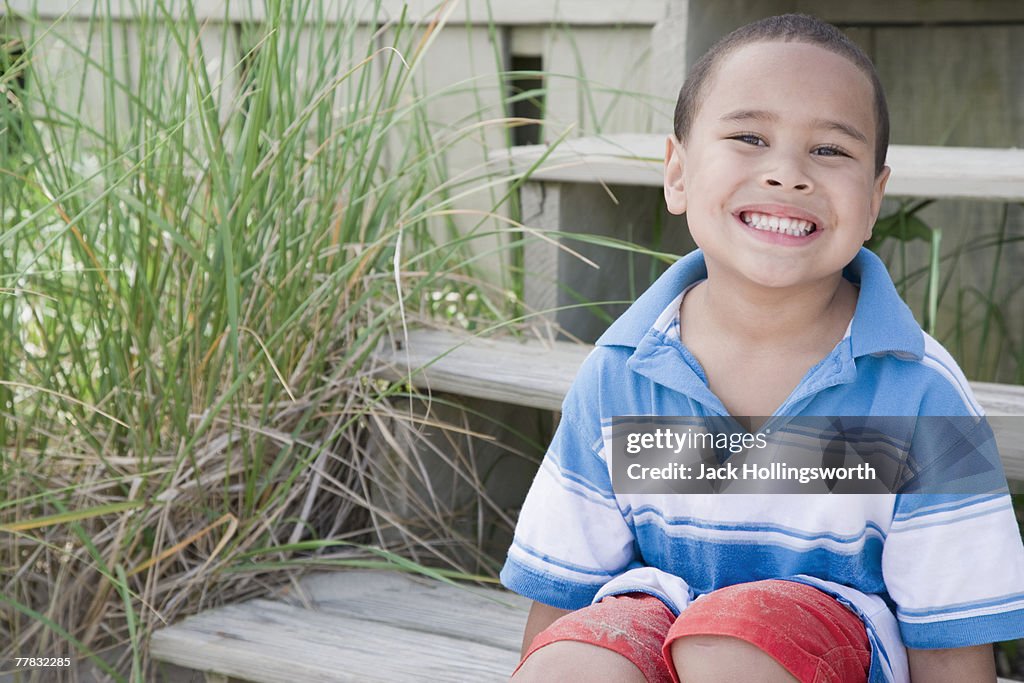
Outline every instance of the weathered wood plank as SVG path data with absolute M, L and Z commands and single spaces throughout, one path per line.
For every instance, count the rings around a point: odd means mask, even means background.
M 1024 149 L 890 145 L 887 162 L 893 169 L 886 191 L 887 197 L 902 196 L 1020 201 L 1024 199 Z M 564 141 L 532 176 L 533 180 L 544 181 L 661 186 L 666 136 L 658 134 L 623 134 Z M 497 151 L 492 154 L 493 163 L 507 164 L 511 160 L 514 169 L 525 172 L 547 151 L 546 146 L 537 145 Z
M 543 409 L 558 410 L 581 364 L 591 350 L 592 346 L 572 343 L 480 339 L 432 330 L 418 330 L 410 334 L 407 349 L 382 349 L 375 358 L 382 364 L 381 375 L 396 380 L 410 377 L 417 388 L 449 392 L 470 397 L 494 400 Z M 980 404 L 990 416 L 1024 416 L 1024 387 L 980 382 L 972 382 L 971 386 Z M 998 419 L 993 424 L 1007 476 L 1016 480 L 1024 480 L 1024 417 L 1018 420 Z
M 509 592 L 460 585 L 453 586 L 430 579 L 420 579 L 395 572 L 344 571 L 315 574 L 301 579 L 298 590 L 289 590 L 278 598 L 296 606 L 308 605 L 318 612 L 385 624 L 400 628 L 434 633 L 504 649 L 518 653 L 530 603 L 526 598 Z
M 1024 386 L 1011 385 L 986 382 L 970 382 L 971 388 L 989 416 L 1024 416 Z
M 889 0 L 860 0 L 854 3 L 843 0 L 796 0 L 795 5 L 791 10 L 813 14 L 828 22 L 842 24 L 873 24 L 882 21 L 895 24 L 923 24 L 956 23 L 967 25 L 975 22 L 1010 23 L 1024 21 L 1024 5 L 1018 0 L 927 0 L 923 2 L 893 2 Z
M 453 336 L 444 332 L 423 330 L 411 332 L 407 348 L 382 350 L 378 357 L 382 376 L 396 380 L 406 377 L 410 369 L 424 369 L 411 377 L 417 388 L 455 393 L 469 397 L 480 398 L 545 409 L 558 410 L 579 366 L 591 350 L 591 346 L 560 342 L 544 343 L 540 342 L 522 343 L 510 340 L 495 340 Z
M 534 324 L 546 328 L 546 332 L 552 336 L 558 313 L 554 312 L 557 306 L 558 260 L 559 242 L 554 239 L 532 239 L 526 241 L 523 247 L 523 260 L 530 270 L 523 281 L 523 294 L 525 303 L 538 313 L 532 320 Z M 556 183 L 541 184 L 537 183 L 527 183 L 521 189 L 520 198 L 524 220 L 528 224 L 540 230 L 555 232 L 563 228 L 559 224 L 561 213 L 560 206 L 561 198 L 560 185 Z
M 663 83 L 650 83 L 651 24 L 636 26 L 573 26 L 571 38 L 558 28 L 546 31 L 542 54 L 547 91 L 544 97 L 544 140 L 553 140 L 572 128 L 574 134 L 653 132 L 660 129 L 651 114 L 651 95 L 660 99 L 668 94 Z M 606 3 L 612 6 L 626 7 L 629 3 Z M 549 8 L 562 7 L 559 3 L 548 3 Z
M 490 3 L 485 0 L 470 0 L 456 3 L 449 18 L 451 25 L 462 26 L 466 24 L 486 25 L 490 22 L 500 25 L 549 25 L 560 23 L 575 25 L 653 25 L 667 15 L 667 0 L 634 0 L 629 4 L 609 3 L 596 3 L 591 0 L 561 0 L 556 5 L 547 0 L 521 0 L 515 3 Z M 364 3 L 354 11 L 347 3 L 325 3 L 321 11 L 328 22 L 344 20 L 355 15 L 360 23 L 373 24 L 380 20 L 397 19 L 405 9 L 408 21 L 427 22 L 438 15 L 439 3 L 434 0 L 382 0 L 380 13 L 374 12 L 374 3 Z M 195 14 L 200 21 L 236 21 L 265 19 L 267 10 L 263 3 L 231 2 L 224 0 L 192 0 Z M 21 14 L 37 13 L 39 17 L 56 18 L 65 15 L 88 18 L 94 10 L 92 4 L 68 0 L 9 0 L 11 10 Z M 120 19 L 133 19 L 141 14 L 136 4 L 127 0 L 113 0 L 105 11 L 111 16 Z M 168 10 L 173 15 L 179 14 L 186 0 L 170 0 Z
M 365 683 L 403 681 L 505 681 L 518 662 L 518 651 L 432 633 L 427 622 L 419 631 L 362 619 L 304 609 L 279 602 L 259 599 L 236 605 L 230 605 L 190 617 L 175 626 L 155 632 L 149 649 L 154 658 L 186 667 L 218 673 L 260 683 L 293 683 L 300 680 L 315 683 Z
M 887 196 L 906 196 L 936 198 L 951 198 L 1017 201 L 1024 199 L 1024 149 L 994 149 L 959 147 L 937 147 L 902 145 L 892 145 L 889 150 L 888 163 L 893 170 L 886 191 Z
M 1024 481 L 1024 386 L 1018 386 L 984 382 L 970 382 L 971 388 L 987 415 L 991 417 L 1006 475 L 1011 480 Z M 1015 415 L 1017 419 L 1006 419 Z

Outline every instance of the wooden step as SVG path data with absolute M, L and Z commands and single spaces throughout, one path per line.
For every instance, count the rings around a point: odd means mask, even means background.
M 207 611 L 152 634 L 150 653 L 155 659 L 194 669 L 261 683 L 415 681 L 461 682 L 466 681 L 506 681 L 516 665 L 530 601 L 509 592 L 451 585 L 394 572 L 348 571 L 309 576 L 300 582 L 300 590 Z
M 415 330 L 393 347 L 383 347 L 376 355 L 380 375 L 394 380 L 411 379 L 413 385 L 424 390 L 452 392 L 464 396 L 557 411 L 580 365 L 593 348 L 589 345 L 555 342 L 484 339 L 456 333 L 431 330 Z M 1007 416 L 1024 416 L 1024 386 L 977 382 L 970 382 L 971 389 L 988 416 L 1002 418 L 992 423 L 1007 478 L 1024 482 L 1024 418 L 1008 420 Z
M 209 681 L 226 681 L 226 677 L 260 683 L 360 683 L 395 682 L 482 683 L 507 680 L 518 661 L 520 643 L 530 601 L 506 591 L 454 586 L 397 572 L 347 571 L 312 575 L 300 581 L 298 590 L 207 611 L 152 634 L 150 653 L 155 659 L 210 673 Z M 997 683 L 1015 683 L 1006 678 Z
M 983 148 L 894 145 L 888 147 L 887 163 L 893 170 L 886 188 L 886 196 L 974 199 L 1005 201 L 1024 200 L 1024 150 L 1013 148 Z M 489 162 L 496 168 L 525 172 L 544 159 L 531 175 L 531 181 L 595 184 L 601 183 L 661 187 L 663 183 L 663 168 L 666 136 L 661 134 L 616 134 L 608 136 L 566 139 L 553 151 L 546 145 L 524 146 L 494 150 L 489 155 Z

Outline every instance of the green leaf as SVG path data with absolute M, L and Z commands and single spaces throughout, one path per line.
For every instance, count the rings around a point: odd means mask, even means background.
M 142 507 L 145 503 L 141 501 L 126 501 L 117 503 L 112 503 L 82 510 L 74 510 L 33 519 L 26 520 L 9 524 L 0 525 L 0 532 L 17 532 L 61 524 L 124 511 L 135 508 Z
M 918 239 L 926 241 L 931 241 L 934 229 L 915 215 L 904 212 L 900 212 L 884 217 L 876 221 L 871 238 L 866 245 L 873 250 L 885 241 L 891 239 L 903 242 L 908 242 Z

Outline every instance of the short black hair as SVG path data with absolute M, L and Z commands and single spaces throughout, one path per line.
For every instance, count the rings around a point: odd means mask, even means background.
M 876 125 L 875 156 L 876 175 L 882 172 L 885 162 L 889 139 L 889 115 L 884 91 L 876 69 L 868 56 L 838 28 L 815 17 L 804 14 L 787 14 L 765 18 L 738 28 L 714 44 L 692 67 L 679 93 L 674 116 L 674 132 L 679 141 L 685 141 L 697 112 L 707 82 L 723 59 L 737 49 L 753 43 L 766 42 L 797 42 L 815 45 L 846 58 L 861 70 L 869 79 L 873 88 Z

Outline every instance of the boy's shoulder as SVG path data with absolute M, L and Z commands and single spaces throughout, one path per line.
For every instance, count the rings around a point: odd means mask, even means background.
M 893 414 L 898 405 L 907 406 L 906 414 L 949 416 L 981 416 L 983 412 L 964 373 L 950 353 L 932 336 L 920 329 L 922 348 L 920 356 L 907 356 L 895 354 L 875 354 L 858 362 L 858 378 L 865 383 L 883 384 L 885 395 L 893 406 L 885 412 Z

